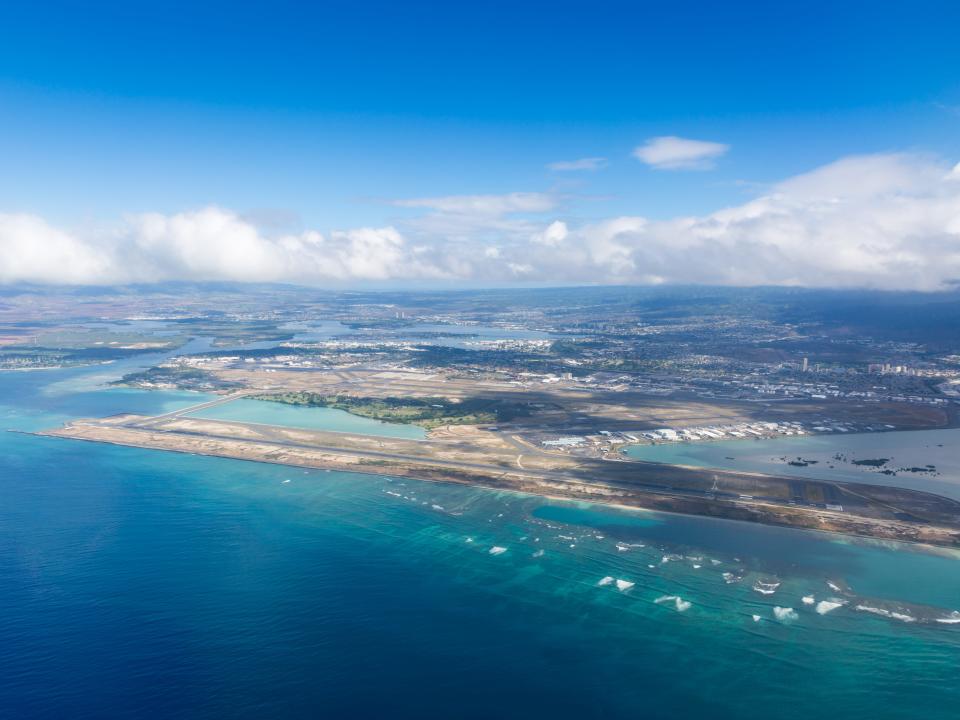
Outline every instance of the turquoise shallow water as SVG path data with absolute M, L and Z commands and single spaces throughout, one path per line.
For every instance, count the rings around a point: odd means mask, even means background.
M 342 410 L 330 408 L 294 406 L 275 402 L 247 399 L 239 399 L 229 403 L 204 409 L 190 414 L 196 417 L 241 422 L 266 424 L 315 430 L 323 430 L 410 439 L 424 439 L 427 431 L 417 425 L 388 423 L 355 415 Z
M 638 460 L 724 469 L 736 469 L 823 479 L 871 483 L 911 488 L 960 499 L 960 429 L 847 434 L 813 435 L 760 440 L 732 440 L 692 443 L 670 443 L 629 446 L 626 451 L 627 456 Z M 881 468 L 856 465 L 851 461 L 886 458 L 890 461 Z M 799 458 L 812 462 L 805 467 L 786 464 Z M 928 465 L 935 466 L 930 472 L 911 472 L 905 468 L 923 468 Z M 896 475 L 884 475 L 882 469 L 892 469 Z
M 960 560 L 955 553 L 931 553 L 810 533 L 694 518 L 643 513 L 460 487 L 91 444 L 3 432 L 0 436 L 0 693 L 5 716 L 36 718 L 491 717 L 930 718 L 954 718 L 959 705 L 960 625 L 909 623 L 853 609 L 856 604 L 886 610 L 898 607 L 932 621 L 960 607 Z M 197 394 L 91 391 L 78 373 L 0 374 L 0 423 L 25 430 L 73 416 L 126 411 L 157 412 L 198 402 Z M 838 595 L 850 603 L 821 616 L 801 598 L 812 593 L 818 602 Z M 757 593 L 758 582 L 781 583 L 772 596 Z

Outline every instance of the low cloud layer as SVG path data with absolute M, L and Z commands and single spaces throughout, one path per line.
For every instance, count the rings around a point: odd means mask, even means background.
M 711 168 L 716 160 L 729 150 L 729 146 L 722 143 L 689 139 L 673 136 L 663 136 L 649 139 L 645 144 L 634 149 L 633 156 L 654 169 L 667 170 L 701 170 Z
M 213 207 L 172 215 L 148 214 L 129 216 L 107 231 L 84 233 L 54 227 L 38 216 L 0 213 L 0 282 L 104 284 L 182 280 L 276 281 L 323 285 L 371 281 L 506 283 L 685 283 L 940 290 L 960 282 L 960 169 L 917 155 L 890 154 L 847 158 L 777 184 L 754 200 L 707 215 L 655 220 L 633 215 L 583 223 L 559 216 L 563 200 L 549 193 L 441 197 L 398 201 L 394 204 L 423 211 L 391 226 L 293 234 L 269 234 L 234 211 Z

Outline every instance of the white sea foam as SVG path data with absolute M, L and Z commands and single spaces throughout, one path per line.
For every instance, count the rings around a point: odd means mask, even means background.
M 731 584 L 741 582 L 743 578 L 734 574 L 730 572 L 725 572 L 721 575 L 727 584 Z
M 811 605 L 815 604 L 815 597 L 811 595 L 810 595 L 802 597 L 802 602 L 806 605 Z
M 283 484 L 286 484 L 291 482 L 291 480 L 289 479 L 285 479 L 284 481 L 283 479 Z
M 847 604 L 847 601 L 836 598 L 832 598 L 828 600 L 821 601 L 817 604 L 815 609 L 818 614 L 822 615 L 826 615 L 834 610 Z
M 536 558 L 542 557 L 545 553 L 544 549 L 539 549 L 532 554 L 531 557 Z
M 773 608 L 773 613 L 777 620 L 784 621 L 792 621 L 798 619 L 798 613 L 792 608 L 788 608 L 777 606 Z
M 691 602 L 682 599 L 682 597 L 674 595 L 664 595 L 653 601 L 657 604 L 673 604 L 675 608 L 678 612 L 684 612 L 692 606 Z
M 901 613 L 895 612 L 891 612 L 890 617 L 901 621 L 910 623 L 916 621 L 916 618 L 908 614 Z
M 616 579 L 611 576 L 605 576 L 596 584 L 600 587 L 606 586 L 612 584 Z
M 759 615 L 754 614 L 753 616 L 752 614 L 752 618 L 755 623 L 759 623 L 761 619 L 761 616 Z
M 837 584 L 833 582 L 828 580 L 826 583 L 827 585 L 832 591 L 840 593 L 843 590 Z
M 700 569 L 701 567 L 701 565 L 699 564 L 694 564 L 692 565 L 693 569 Z
M 616 585 L 619 591 L 625 592 L 631 589 L 636 583 L 629 581 L 621 579 L 616 579 Z
M 880 608 L 863 604 L 859 604 L 855 606 L 856 610 L 906 622 L 915 622 L 916 618 L 909 614 L 884 608 Z
M 768 582 L 757 580 L 752 589 L 757 592 L 764 595 L 771 595 L 775 593 L 781 584 L 779 581 Z
M 944 624 L 960 624 L 960 611 L 952 611 L 950 614 L 944 617 L 935 619 L 936 622 Z
M 489 550 L 489 554 L 496 556 L 504 553 L 508 550 L 506 547 L 498 546 L 494 546 Z

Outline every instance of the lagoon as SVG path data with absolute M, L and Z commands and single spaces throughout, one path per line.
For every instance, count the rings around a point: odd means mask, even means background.
M 624 452 L 631 459 L 720 469 L 741 470 L 828 480 L 869 483 L 921 490 L 960 500 L 960 428 L 938 430 L 818 435 L 755 440 L 727 440 L 693 443 L 665 443 L 654 445 L 631 445 Z M 890 461 L 879 468 L 853 464 L 853 460 L 882 459 Z M 909 468 L 924 468 L 928 465 L 935 466 L 931 472 L 910 472 Z M 805 467 L 787 464 L 798 459 L 809 462 Z M 891 469 L 896 475 L 882 474 L 883 469 Z
M 361 434 L 404 439 L 424 439 L 427 433 L 425 429 L 417 425 L 385 422 L 357 415 L 335 408 L 301 406 L 271 401 L 242 398 L 189 414 L 194 417 L 237 422 L 274 425 L 304 429 Z

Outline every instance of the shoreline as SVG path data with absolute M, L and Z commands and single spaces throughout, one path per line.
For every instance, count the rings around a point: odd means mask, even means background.
M 742 494 L 711 492 L 706 485 L 711 477 L 716 487 L 717 473 L 651 463 L 610 463 L 565 471 L 507 467 L 425 457 L 395 456 L 363 448 L 271 442 L 255 438 L 128 427 L 78 423 L 60 429 L 29 434 L 124 446 L 298 467 L 413 478 L 421 481 L 461 484 L 642 511 L 662 512 L 818 531 L 873 539 L 960 549 L 960 503 L 932 494 L 895 488 L 829 483 L 799 479 L 773 478 L 759 474 L 723 473 L 724 481 L 784 483 L 815 495 L 838 490 L 844 504 L 817 506 Z M 686 485 L 643 484 L 629 475 L 630 471 L 665 476 L 680 472 Z M 628 472 L 621 478 L 594 479 L 603 470 Z M 340 440 L 345 443 L 357 439 L 346 435 Z

